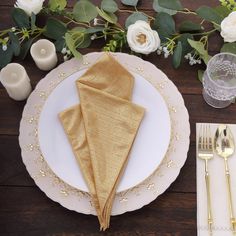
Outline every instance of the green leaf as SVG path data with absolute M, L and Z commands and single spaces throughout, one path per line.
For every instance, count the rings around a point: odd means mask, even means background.
M 81 0 L 75 4 L 73 10 L 73 15 L 76 21 L 81 22 L 88 22 L 88 23 L 92 20 L 98 15 L 95 5 L 94 5 L 90 2 L 87 0 Z
M 166 13 L 162 12 L 158 14 L 154 22 L 154 26 L 153 24 L 154 29 L 158 31 L 160 37 L 162 42 L 166 41 L 167 38 L 171 38 L 173 34 L 174 34 L 176 33 L 175 28 L 175 21 L 174 21 L 172 16 Z
M 198 80 L 202 83 L 203 76 L 204 72 L 203 70 L 198 70 Z
M 133 6 L 137 6 L 137 4 L 139 0 L 121 0 L 121 1 L 124 5 Z
M 24 60 L 27 55 L 30 48 L 33 42 L 33 39 L 32 38 L 28 40 L 22 44 L 21 48 L 20 55 L 19 54 L 20 59 Z
M 74 56 L 75 58 L 80 59 L 82 57 L 81 53 L 76 50 L 76 48 L 75 41 L 73 39 L 71 34 L 70 33 L 66 33 L 65 36 L 65 41 L 67 46 Z
M 80 42 L 79 40 L 79 46 L 78 44 L 77 48 L 85 48 L 89 47 L 91 43 L 91 39 L 89 35 L 88 34 L 84 34 L 83 38 Z
M 59 10 L 60 11 L 64 10 L 67 4 L 67 1 L 65 0 L 49 0 L 49 1 L 48 5 L 51 11 L 55 11 Z
M 182 58 L 182 44 L 179 40 L 178 43 L 174 51 L 173 58 L 173 65 L 176 70 L 180 65 Z
M 211 57 L 212 56 L 208 55 L 208 53 L 206 49 L 205 48 L 203 43 L 199 41 L 195 41 L 190 39 L 188 39 L 188 41 L 192 48 L 193 48 L 199 53 L 200 57 L 204 60 L 205 64 L 207 64 Z
M 159 0 L 153 0 L 153 9 L 157 12 L 162 12 L 166 13 L 170 15 L 174 15 L 178 12 L 175 10 L 173 10 L 161 7 L 159 3 Z
M 54 42 L 55 48 L 56 46 L 56 51 L 59 52 L 61 52 L 65 45 L 65 39 L 63 38 L 61 38 L 57 40 Z
M 118 6 L 117 3 L 113 0 L 102 0 L 101 5 L 101 9 L 102 9 L 107 12 L 112 13 L 116 12 L 118 10 Z
M 14 23 L 20 28 L 24 28 L 28 29 L 30 26 L 29 16 L 21 9 L 19 8 L 13 8 L 12 13 L 11 13 Z
M 36 16 L 32 11 L 31 17 L 31 21 L 30 19 L 32 34 L 34 32 L 37 27 L 36 26 Z
M 126 19 L 125 26 L 127 29 L 129 25 L 133 24 L 138 20 L 140 20 L 148 22 L 148 17 L 142 13 L 140 12 L 136 12 L 132 14 Z
M 118 19 L 116 15 L 112 13 L 107 13 L 101 9 L 100 10 L 97 6 L 96 9 L 99 15 L 104 19 L 110 23 L 115 24 L 117 23 Z
M 64 36 L 67 30 L 67 29 L 64 23 L 58 20 L 53 18 L 49 18 L 46 24 L 46 29 L 44 33 L 43 34 L 47 37 L 51 39 L 55 39 L 56 40 Z
M 202 6 L 196 10 L 196 12 L 199 16 L 208 21 L 213 22 L 219 25 L 221 23 L 222 19 L 222 18 L 218 13 L 217 11 L 210 7 L 206 6 Z
M 18 38 L 13 32 L 9 32 L 9 36 L 11 41 L 11 45 L 13 52 L 15 56 L 19 56 L 20 52 L 20 43 Z
M 159 5 L 164 8 L 169 9 L 175 10 L 179 10 L 183 9 L 183 8 L 179 0 L 159 0 Z
M 12 61 L 13 55 L 13 50 L 11 46 L 8 46 L 7 50 L 5 51 L 2 50 L 2 47 L 0 47 L 0 69 L 4 67 L 9 63 Z
M 188 20 L 183 22 L 182 22 L 179 28 L 179 30 L 181 33 L 184 32 L 198 32 L 204 29 L 203 28 L 200 24 L 193 23 L 195 22 L 189 21 Z
M 226 43 L 222 46 L 221 51 L 222 52 L 226 52 L 236 54 L 236 42 L 232 43 Z
M 231 13 L 231 9 L 230 11 L 226 6 L 216 6 L 218 7 L 214 8 L 215 12 L 217 12 L 217 13 L 221 18 L 222 20 L 226 17 Z
M 91 28 L 87 28 L 85 32 L 89 34 L 98 33 L 96 32 L 101 32 L 106 28 L 102 27 L 93 27 Z
M 75 47 L 78 48 L 85 48 L 89 47 L 91 43 L 91 39 L 89 34 L 86 32 L 87 30 L 86 28 L 80 27 L 74 27 L 76 28 L 72 29 L 71 34 L 72 38 L 74 41 Z
M 178 41 L 180 41 L 182 45 L 182 58 L 184 58 L 184 56 L 188 53 L 192 51 L 192 48 L 188 42 L 188 39 L 193 39 L 193 36 L 192 35 L 188 33 L 185 33 L 181 35 L 178 39 Z

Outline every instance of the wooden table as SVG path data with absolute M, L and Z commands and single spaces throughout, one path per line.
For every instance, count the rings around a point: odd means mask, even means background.
M 176 70 L 172 68 L 170 59 L 165 59 L 158 57 L 154 53 L 143 58 L 149 61 L 165 72 L 169 78 L 174 82 L 182 94 L 190 115 L 191 131 L 191 142 L 188 157 L 186 163 L 182 169 L 180 175 L 167 191 L 150 204 L 139 210 L 111 218 L 111 228 L 104 233 L 99 232 L 98 222 L 96 217 L 88 215 L 84 215 L 70 211 L 64 208 L 51 200 L 38 188 L 30 177 L 21 159 L 21 154 L 18 142 L 19 124 L 24 106 L 26 102 L 16 102 L 10 99 L 7 94 L 2 85 L 0 85 L 0 186 L 0 236 L 15 235 L 29 236 L 32 235 L 37 236 L 48 235 L 61 236 L 84 235 L 88 236 L 103 235 L 133 235 L 150 235 L 168 236 L 173 235 L 178 236 L 182 235 L 191 236 L 196 235 L 196 183 L 195 126 L 196 122 L 219 122 L 236 123 L 236 106 L 232 105 L 226 109 L 218 110 L 210 107 L 204 102 L 201 94 L 202 90 L 202 85 L 197 79 L 197 69 L 204 69 L 203 65 L 191 67 L 185 62 L 180 69 Z M 12 26 L 10 12 L 14 2 L 13 0 L 0 0 L 0 29 L 6 28 Z M 26 69 L 32 81 L 34 87 L 46 74 L 35 67 L 30 55 L 22 64 Z M 196 9 L 201 5 L 217 6 L 218 0 L 212 0 L 207 1 L 184 0 L 183 5 L 191 9 Z M 217 34 L 211 36 L 210 45 L 211 54 L 216 53 L 219 49 L 223 42 Z M 148 12 L 152 11 L 152 0 L 142 0 L 139 8 Z M 93 44 L 89 49 L 84 49 L 83 53 L 101 50 L 101 42 Z M 178 15 L 176 18 L 177 22 L 181 22 L 187 15 Z M 120 13 L 120 21 L 124 23 L 124 18 L 128 13 Z M 70 6 L 76 1 L 69 1 Z M 126 9 L 126 8 L 120 4 L 121 9 Z M 97 3 L 100 1 L 92 1 Z

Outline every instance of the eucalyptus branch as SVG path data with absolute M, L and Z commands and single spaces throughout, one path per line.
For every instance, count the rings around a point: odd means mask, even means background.
M 212 34 L 213 32 L 217 31 L 217 29 L 213 29 L 211 30 L 206 32 L 198 33 L 194 33 L 191 35 L 195 36 L 208 35 Z
M 69 24 L 73 23 L 77 25 L 81 25 L 86 27 L 90 27 L 91 26 L 87 23 L 78 22 L 69 17 L 65 15 L 63 17 L 68 20 L 69 20 L 67 23 L 68 26 Z
M 179 10 L 176 12 L 184 14 L 191 14 L 196 15 L 198 14 L 194 11 L 187 9 L 189 8 L 184 8 L 183 10 Z

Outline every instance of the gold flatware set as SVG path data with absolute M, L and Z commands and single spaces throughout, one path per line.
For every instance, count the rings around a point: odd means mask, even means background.
M 207 204 L 207 212 L 208 226 L 209 234 L 213 236 L 213 232 L 214 218 L 212 213 L 211 198 L 210 175 L 208 165 L 209 167 L 209 163 L 213 158 L 215 153 L 218 156 L 223 158 L 224 162 L 224 168 L 226 180 L 227 188 L 228 203 L 224 204 L 228 204 L 230 214 L 229 217 L 231 225 L 233 235 L 236 235 L 236 222 L 234 214 L 233 205 L 233 200 L 231 188 L 230 171 L 228 162 L 228 158 L 234 154 L 235 148 L 234 138 L 229 126 L 224 124 L 220 124 L 217 129 L 213 140 L 211 132 L 211 128 L 209 124 L 201 124 L 198 134 L 197 152 L 198 158 L 204 160 L 205 164 L 205 180 L 206 184 Z

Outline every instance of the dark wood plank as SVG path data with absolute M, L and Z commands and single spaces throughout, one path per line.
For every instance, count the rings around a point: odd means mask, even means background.
M 35 186 L 34 182 L 29 175 L 23 163 L 21 156 L 21 152 L 18 141 L 18 137 L 16 136 L 0 136 L 0 156 L 1 160 L 0 171 L 0 186 Z
M 124 235 L 128 236 L 141 235 L 146 235 L 167 236 L 174 235 L 178 236 L 191 235 L 196 235 L 196 195 L 192 194 L 166 193 L 162 195 L 155 201 L 139 210 L 121 215 L 122 216 L 115 216 L 111 218 L 111 228 L 104 233 L 100 232 L 96 217 L 88 215 L 84 215 L 70 211 L 62 207 L 48 198 L 37 188 L 24 188 L 0 187 L 0 235 L 9 236 L 27 235 L 28 236 L 40 236 L 44 235 L 51 236 L 59 236 L 78 235 L 82 236 L 109 235 Z

